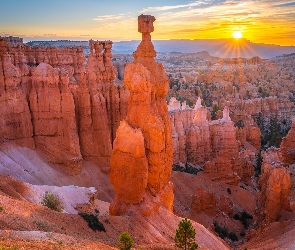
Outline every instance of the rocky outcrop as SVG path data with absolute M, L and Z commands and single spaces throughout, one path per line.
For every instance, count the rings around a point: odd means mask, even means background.
M 285 168 L 283 163 L 281 160 L 280 150 L 274 148 L 270 148 L 265 152 L 263 156 L 262 173 L 260 180 L 261 191 L 260 196 L 260 200 L 261 206 L 259 210 L 262 218 L 267 222 L 273 222 L 277 220 L 279 216 L 280 211 L 283 210 L 290 211 L 290 204 L 288 199 L 289 197 L 291 185 L 290 179 L 290 175 L 289 171 Z
M 30 107 L 32 114 L 32 119 L 34 130 L 34 136 L 37 148 L 46 154 L 50 162 L 64 165 L 69 173 L 74 174 L 80 173 L 82 166 L 82 157 L 80 152 L 79 141 L 76 124 L 75 115 L 75 107 L 73 97 L 68 86 L 69 82 L 68 76 L 59 74 L 59 70 L 45 63 L 41 63 L 32 71 L 32 80 L 33 84 L 30 96 Z M 49 95 L 53 98 L 48 98 Z
M 288 164 L 292 164 L 295 163 L 295 119 L 293 119 L 292 124 L 292 126 L 287 135 L 282 141 L 280 147 L 283 159 L 283 163 L 284 162 Z
M 213 159 L 205 163 L 204 167 L 204 171 L 210 175 L 211 175 L 214 180 L 224 180 L 228 183 L 237 184 L 239 180 L 243 173 L 242 167 L 240 163 L 239 155 L 240 143 L 236 139 L 236 130 L 234 124 L 231 120 L 229 116 L 229 111 L 228 107 L 225 107 L 223 113 L 223 119 L 215 120 L 210 123 L 210 132 L 212 155 Z
M 12 140 L 19 142 L 23 145 L 33 147 L 35 139 L 37 148 L 41 150 L 49 161 L 54 163 L 63 164 L 69 173 L 76 174 L 80 172 L 82 158 L 94 162 L 108 172 L 114 131 L 119 125 L 120 120 L 126 117 L 127 109 L 127 101 L 129 93 L 125 88 L 114 84 L 116 72 L 111 60 L 112 56 L 111 52 L 112 42 L 108 41 L 89 41 L 91 49 L 87 67 L 85 63 L 86 59 L 82 47 L 60 48 L 38 46 L 32 47 L 25 45 L 8 45 L 7 39 L 1 39 L 1 73 L 1 90 L 1 103 L 1 114 L 5 117 L 1 121 L 0 135 L 1 141 Z
M 150 33 L 154 30 L 153 25 L 155 17 L 147 15 L 140 15 L 138 19 L 139 30 L 142 34 L 142 41 L 134 53 L 134 62 L 126 65 L 124 84 L 126 88 L 131 92 L 128 101 L 128 111 L 126 119 L 121 122 L 116 134 L 111 160 L 111 169 L 110 178 L 115 190 L 116 195 L 110 206 L 110 214 L 115 215 L 121 215 L 131 210 L 134 205 L 138 206 L 140 211 L 145 215 L 149 215 L 158 210 L 160 206 L 164 206 L 172 211 L 173 197 L 173 185 L 170 180 L 173 153 L 171 133 L 167 107 L 165 98 L 168 91 L 168 79 L 162 65 L 155 62 L 154 58 L 156 55 L 151 39 Z
M 0 142 L 13 140 L 20 145 L 29 147 L 34 148 L 33 131 L 31 120 L 31 116 L 27 100 L 21 89 L 21 79 L 22 73 L 20 69 L 14 66 L 11 62 L 10 56 L 7 52 L 8 43 L 6 39 L 0 38 L 0 111 L 1 115 L 0 126 Z
M 223 195 L 217 195 L 213 192 L 208 189 L 206 189 L 202 187 L 203 188 L 197 188 L 194 195 L 193 194 L 191 208 L 192 212 L 198 212 L 196 213 L 204 212 L 209 215 L 214 216 L 216 215 L 218 211 L 222 211 L 222 213 L 226 213 L 228 215 L 232 216 L 234 210 L 232 201 L 227 197 Z

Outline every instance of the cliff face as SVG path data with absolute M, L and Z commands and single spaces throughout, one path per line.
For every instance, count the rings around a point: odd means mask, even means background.
M 131 210 L 133 205 L 138 205 L 141 212 L 145 215 L 149 215 L 158 210 L 160 206 L 164 206 L 172 211 L 173 197 L 173 185 L 169 180 L 171 175 L 173 151 L 170 124 L 168 116 L 168 111 L 165 98 L 168 90 L 168 79 L 162 65 L 155 62 L 154 58 L 156 55 L 151 39 L 150 33 L 154 30 L 153 25 L 155 19 L 153 16 L 141 15 L 138 19 L 139 30 L 142 34 L 142 41 L 134 53 L 134 62 L 127 64 L 125 72 L 124 83 L 125 87 L 131 92 L 128 101 L 128 110 L 126 119 L 121 122 L 116 134 L 111 160 L 111 170 L 110 177 L 116 193 L 115 199 L 110 206 L 110 213 L 113 215 L 121 215 Z
M 289 197 L 291 185 L 290 178 L 290 174 L 288 170 L 284 167 L 284 164 L 281 160 L 282 158 L 278 149 L 271 148 L 263 154 L 262 175 L 260 181 L 261 188 L 260 199 L 261 206 L 260 211 L 262 218 L 266 220 L 266 222 L 273 222 L 277 220 L 280 212 L 282 210 L 290 211 L 290 204 L 288 199 Z
M 68 173 L 77 174 L 81 171 L 82 165 L 82 157 L 80 152 L 79 141 L 75 118 L 75 107 L 73 97 L 68 87 L 69 79 L 67 75 L 59 75 L 59 71 L 48 64 L 44 63 L 40 63 L 32 72 L 32 87 L 29 100 L 30 100 L 30 108 L 32 115 L 32 121 L 34 129 L 34 138 L 36 143 L 36 147 L 45 153 L 48 158 L 48 161 L 55 163 L 66 165 Z M 48 98 L 48 96 L 52 96 L 53 98 Z
M 7 51 L 8 44 L 6 40 L 0 38 L 0 111 L 1 115 L 0 126 L 0 142 L 13 140 L 22 146 L 27 146 L 33 148 L 35 146 L 33 138 L 33 127 L 31 121 L 31 115 L 26 97 L 21 88 L 22 71 L 11 63 L 11 58 Z
M 295 119 L 293 119 L 292 124 L 292 126 L 286 137 L 282 140 L 280 147 L 282 153 L 283 161 L 288 164 L 293 164 L 295 161 Z
M 111 62 L 112 56 L 111 52 L 112 42 L 108 41 L 102 42 L 90 40 L 89 42 L 91 49 L 87 66 L 85 66 L 85 58 L 82 47 L 66 48 L 58 48 L 37 46 L 33 47 L 24 45 L 10 46 L 5 38 L 0 38 L 1 53 L 0 100 L 3 104 L 0 108 L 4 118 L 1 122 L 0 135 L 1 141 L 13 140 L 25 146 L 36 147 L 42 151 L 50 162 L 64 165 L 69 174 L 78 174 L 81 170 L 82 159 L 93 161 L 104 170 L 109 172 L 109 164 L 111 153 L 113 135 L 121 120 L 126 116 L 128 92 L 123 88 L 114 84 L 116 72 Z

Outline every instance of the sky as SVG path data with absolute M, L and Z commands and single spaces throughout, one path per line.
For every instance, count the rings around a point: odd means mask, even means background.
M 152 34 L 152 38 L 156 40 L 179 39 L 209 39 L 232 38 L 234 32 L 241 32 L 243 37 L 253 42 L 258 43 L 285 45 L 295 45 L 295 0 L 201 0 L 197 1 L 177 0 L 131 0 L 127 1 L 117 0 L 0 0 L 0 36 L 18 36 L 23 37 L 25 42 L 36 40 L 58 40 L 62 39 L 79 40 L 87 40 L 91 39 L 119 41 L 128 40 L 141 40 L 141 35 L 137 31 L 137 16 L 141 14 L 149 14 L 156 17 L 155 30 Z

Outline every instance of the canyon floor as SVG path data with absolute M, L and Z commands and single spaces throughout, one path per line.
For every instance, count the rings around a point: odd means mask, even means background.
M 119 236 L 123 231 L 128 231 L 133 237 L 136 249 L 174 249 L 173 241 L 176 229 L 181 217 L 188 217 L 193 220 L 193 225 L 196 230 L 196 238 L 201 249 L 294 249 L 295 245 L 293 237 L 295 225 L 295 216 L 291 213 L 284 212 L 279 221 L 266 226 L 261 226 L 258 230 L 250 232 L 247 236 L 251 237 L 247 242 L 245 238 L 233 244 L 228 240 L 224 241 L 215 234 L 212 221 L 216 220 L 221 224 L 236 232 L 243 230 L 243 225 L 226 214 L 208 209 L 207 212 L 195 213 L 192 208 L 192 199 L 198 187 L 209 187 L 211 192 L 229 198 L 237 211 L 245 210 L 251 214 L 255 212 L 257 192 L 241 182 L 237 187 L 220 182 L 213 182 L 205 173 L 200 172 L 196 175 L 173 171 L 172 178 L 175 192 L 174 211 L 175 215 L 163 208 L 151 216 L 145 218 L 137 212 L 133 212 L 125 216 L 110 216 L 108 212 L 109 205 L 114 195 L 108 176 L 92 163 L 84 161 L 82 174 L 75 176 L 69 176 L 60 171 L 59 165 L 50 165 L 43 160 L 41 152 L 18 146 L 12 143 L 5 143 L 0 146 L 1 161 L 0 166 L 0 205 L 4 208 L 0 213 L 0 243 L 4 246 L 16 246 L 20 249 L 116 249 Z M 42 193 L 49 188 L 58 194 L 67 204 L 66 208 L 67 212 L 59 213 L 38 204 L 36 204 Z M 77 210 L 95 213 L 99 212 L 98 218 L 105 226 L 106 232 L 95 232 L 90 229 Z M 91 205 L 88 201 L 93 195 L 93 190 L 89 187 L 93 187 L 98 191 Z M 290 167 L 291 179 L 294 184 L 294 168 Z M 291 200 L 294 199 L 294 189 L 291 189 Z M 232 191 L 229 195 L 228 188 Z

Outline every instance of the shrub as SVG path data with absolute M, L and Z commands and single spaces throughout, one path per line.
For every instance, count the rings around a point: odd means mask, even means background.
M 230 232 L 228 236 L 229 239 L 233 241 L 238 241 L 238 235 L 237 237 L 236 233 L 232 232 Z
M 0 208 L 0 212 L 4 211 L 4 206 L 1 205 Z
M 214 221 L 214 227 L 215 231 L 219 236 L 220 237 L 223 239 L 226 237 L 228 237 L 228 228 L 224 226 L 225 227 L 221 227 L 218 223 L 219 222 Z
M 59 212 L 63 211 L 64 207 L 64 204 L 61 198 L 57 195 L 46 191 L 42 198 L 41 205 L 45 206 L 51 209 Z
M 6 247 L 2 245 L 0 245 L 0 250 L 15 250 L 19 249 L 15 246 L 10 247 Z
M 94 231 L 99 230 L 97 231 L 102 231 L 106 232 L 106 230 L 103 224 L 98 220 L 97 215 L 84 213 L 80 212 L 79 215 L 87 222 L 89 227 Z
M 198 248 L 198 245 L 195 241 L 195 236 L 196 234 L 195 229 L 194 229 L 190 220 L 186 218 L 184 218 L 184 219 L 180 221 L 178 225 L 178 229 L 176 229 L 176 234 L 174 239 L 176 247 L 181 248 L 187 250 L 194 250 Z
M 120 250 L 130 250 L 133 245 L 133 241 L 129 233 L 127 232 L 123 232 L 119 237 L 119 241 L 118 245 Z

